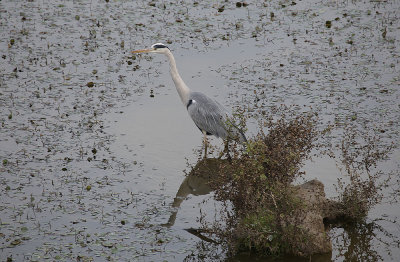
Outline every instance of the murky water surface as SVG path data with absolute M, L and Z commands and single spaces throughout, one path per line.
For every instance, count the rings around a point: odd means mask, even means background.
M 175 54 L 180 72 L 190 88 L 207 93 L 229 108 L 247 106 L 254 120 L 249 121 L 249 136 L 256 133 L 256 120 L 263 111 L 284 103 L 301 107 L 310 106 L 319 111 L 325 124 L 334 122 L 338 127 L 350 122 L 358 128 L 376 131 L 382 139 L 382 145 L 393 143 L 399 146 L 400 98 L 399 42 L 400 38 L 400 1 L 258 1 L 245 7 L 237 7 L 235 2 L 198 1 L 53 1 L 0 1 L 0 189 L 0 257 L 2 261 L 11 258 L 15 261 L 73 260 L 86 261 L 180 261 L 196 252 L 199 239 L 183 229 L 199 226 L 200 209 L 207 212 L 211 220 L 219 204 L 212 201 L 212 195 L 198 196 L 207 191 L 198 181 L 184 180 L 188 162 L 195 165 L 197 156 L 193 151 L 201 148 L 201 135 L 191 121 L 180 101 L 169 75 L 165 58 L 157 55 L 133 57 L 129 51 L 146 47 L 155 42 L 166 42 Z M 372 258 L 370 260 L 396 260 L 400 255 L 396 242 L 400 236 L 398 223 L 387 222 L 397 219 L 400 209 L 398 204 L 382 204 L 371 211 L 370 219 L 385 219 L 353 234 L 337 229 L 332 231 L 334 250 L 332 256 L 321 256 L 320 261 Z M 325 183 L 328 195 L 335 196 L 333 184 L 341 175 L 333 161 L 322 158 L 306 165 L 307 178 L 317 178 Z M 400 153 L 395 149 L 389 161 L 380 166 L 384 171 L 399 170 Z M 188 198 L 179 204 L 179 213 L 174 213 L 171 205 L 178 191 Z M 254 258 L 238 256 L 238 262 Z M 174 223 L 167 227 L 162 225 L 172 219 Z

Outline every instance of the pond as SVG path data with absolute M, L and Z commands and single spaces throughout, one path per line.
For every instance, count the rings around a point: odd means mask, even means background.
M 184 229 L 199 227 L 202 214 L 211 222 L 219 207 L 203 184 L 192 180 L 181 195 L 187 197 L 175 208 L 170 207 L 182 184 L 188 183 L 185 175 L 198 160 L 198 151 L 202 149 L 202 136 L 188 115 L 177 94 L 169 73 L 168 63 L 161 54 L 133 56 L 131 50 L 146 48 L 157 41 L 167 44 L 175 56 L 180 74 L 192 90 L 200 91 L 217 100 L 229 109 L 244 108 L 249 114 L 247 137 L 255 135 L 258 129 L 257 121 L 264 111 L 283 104 L 319 111 L 323 125 L 334 124 L 338 130 L 332 140 L 340 140 L 343 128 L 348 125 L 377 134 L 383 147 L 395 143 L 389 159 L 378 166 L 383 172 L 399 171 L 400 73 L 399 67 L 400 1 L 256 1 L 247 5 L 230 1 L 83 1 L 30 1 L 0 1 L 0 185 L 1 189 L 0 214 L 0 260 L 25 261 L 137 261 L 180 261 L 198 256 L 200 239 Z M 398 217 L 400 205 L 385 202 L 369 212 L 368 226 L 349 232 L 337 228 L 331 231 L 334 252 L 315 260 L 394 261 L 400 256 Z M 306 179 L 317 178 L 323 182 L 328 196 L 335 196 L 334 185 L 341 174 L 333 160 L 323 157 L 305 164 Z M 265 260 L 242 255 L 232 259 L 236 261 Z M 214 146 L 222 146 L 222 140 L 211 139 Z

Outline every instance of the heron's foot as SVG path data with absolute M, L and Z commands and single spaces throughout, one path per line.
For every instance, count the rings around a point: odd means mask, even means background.
M 231 160 L 231 155 L 230 157 L 229 151 L 224 151 L 220 152 L 220 153 L 218 157 L 218 159 L 220 159 L 224 156 L 226 156 L 227 159 Z
M 227 156 L 225 157 L 229 160 L 231 160 L 230 152 L 229 151 L 227 147 L 221 152 L 220 153 L 218 157 L 218 159 L 220 159 L 224 156 Z
M 224 156 L 225 152 L 222 151 L 222 153 L 221 151 L 218 157 L 218 159 L 220 159 Z
M 218 159 L 220 159 L 225 155 L 228 160 L 231 160 L 231 157 L 229 153 L 229 142 L 227 141 L 225 141 L 224 150 L 221 152 L 220 153 Z

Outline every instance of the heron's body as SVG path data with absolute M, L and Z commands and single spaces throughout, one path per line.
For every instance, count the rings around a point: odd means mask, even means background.
M 196 125 L 204 134 L 205 131 L 207 135 L 213 135 L 219 138 L 226 139 L 228 136 L 228 131 L 226 127 L 226 124 L 228 113 L 223 106 L 216 101 L 199 92 L 191 92 L 189 95 L 189 100 L 187 104 L 187 109 L 190 116 Z
M 221 104 L 202 93 L 191 91 L 186 85 L 180 76 L 177 69 L 174 57 L 168 47 L 160 43 L 155 44 L 149 49 L 133 51 L 135 53 L 161 53 L 167 56 L 170 66 L 170 72 L 178 93 L 184 106 L 186 107 L 190 117 L 191 117 L 195 124 L 201 131 L 205 135 L 212 135 L 226 140 L 233 139 L 241 142 L 245 142 L 246 138 L 242 131 L 230 122 L 230 116 L 228 112 Z

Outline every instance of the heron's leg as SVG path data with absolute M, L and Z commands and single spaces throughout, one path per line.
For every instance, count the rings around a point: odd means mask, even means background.
M 204 137 L 204 145 L 205 149 L 204 154 L 204 158 L 207 158 L 207 149 L 208 143 L 207 136 L 206 132 L 203 131 Z
M 228 140 L 224 140 L 224 149 L 220 154 L 218 158 L 219 159 L 221 159 L 224 154 L 226 154 L 227 158 L 230 159 L 229 150 L 229 140 L 227 139 Z

